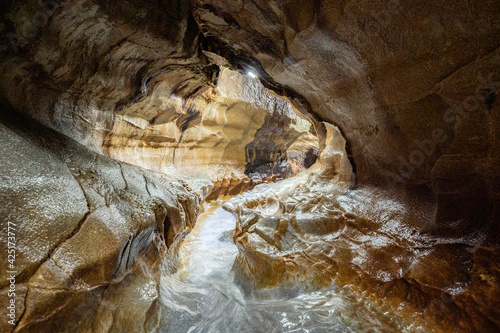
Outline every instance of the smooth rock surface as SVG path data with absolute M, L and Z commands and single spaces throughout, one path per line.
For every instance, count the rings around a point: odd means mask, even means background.
M 140 301 L 129 317 L 116 303 L 149 289 L 149 275 L 119 254 L 149 253 L 146 266 L 156 267 L 159 256 L 149 240 L 167 213 L 169 227 L 159 233 L 175 261 L 176 246 L 195 222 L 200 198 L 211 194 L 210 199 L 241 193 L 259 182 L 275 181 L 313 167 L 279 183 L 264 185 L 229 201 L 225 207 L 239 216 L 234 236 L 240 251 L 237 268 L 241 283 L 263 288 L 283 284 L 326 286 L 331 283 L 350 286 L 362 297 L 370 297 L 377 305 L 437 331 L 498 332 L 500 309 L 499 215 L 500 199 L 500 108 L 497 97 L 500 89 L 500 2 L 494 0 L 474 1 L 326 1 L 222 1 L 212 0 L 123 2 L 79 0 L 44 2 L 30 0 L 1 6 L 6 13 L 0 29 L 4 43 L 0 44 L 0 93 L 18 111 L 92 149 L 76 148 L 66 140 L 42 140 L 22 126 L 2 127 L 2 138 L 13 145 L 2 145 L 5 175 L 19 175 L 18 182 L 2 175 L 2 216 L 20 220 L 23 239 L 19 296 L 28 302 L 18 330 L 53 331 L 59 323 L 68 331 L 91 327 L 95 331 L 136 331 L 141 324 L 154 331 L 160 324 L 154 292 Z M 199 176 L 197 168 L 208 169 L 204 177 L 215 183 L 194 196 L 181 181 L 164 184 L 161 176 L 100 156 L 96 152 L 155 171 L 172 174 L 174 168 Z M 96 232 L 107 247 L 106 254 L 91 248 L 84 232 Z M 83 321 L 65 320 L 75 306 Z M 43 289 L 45 281 L 57 286 L 57 293 Z M 41 213 L 40 219 L 22 210 L 26 207 Z M 109 308 L 95 301 L 108 296 Z M 87 254 L 80 260 L 73 255 L 84 249 Z M 35 167 L 21 171 L 20 162 Z M 257 76 L 252 80 L 244 74 L 250 71 Z M 64 223 L 52 223 L 54 214 Z M 306 118 L 312 127 L 300 126 Z M 94 260 L 107 264 L 93 267 Z
M 157 174 L 125 163 L 121 163 L 90 151 L 69 138 L 36 124 L 32 121 L 10 114 L 4 109 L 1 116 L 2 156 L 2 178 L 0 196 L 2 203 L 2 241 L 0 245 L 3 253 L 7 253 L 6 231 L 8 221 L 16 225 L 17 253 L 16 297 L 21 298 L 16 310 L 16 327 L 2 321 L 2 332 L 112 332 L 135 331 L 140 327 L 149 332 L 156 331 L 161 313 L 155 310 L 160 272 L 160 264 L 173 240 L 193 227 L 198 213 L 203 191 L 176 177 Z M 8 301 L 7 284 L 3 283 L 0 295 L 2 304 Z M 7 267 L 7 257 L 2 255 L 2 267 Z M 2 306 L 2 316 L 6 317 L 6 308 Z M 3 270 L 2 280 L 7 281 Z

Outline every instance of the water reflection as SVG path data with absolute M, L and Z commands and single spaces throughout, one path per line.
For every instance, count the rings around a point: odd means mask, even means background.
M 334 286 L 324 290 L 316 291 L 282 288 L 254 291 L 246 294 L 234 281 L 234 275 L 231 269 L 238 251 L 228 232 L 235 227 L 236 218 L 218 206 L 212 206 L 200 218 L 195 229 L 186 239 L 180 251 L 181 267 L 175 274 L 164 276 L 161 282 L 162 317 L 161 332 L 167 333 L 248 332 L 256 333 L 263 332 L 316 332 L 419 332 L 423 329 L 404 324 L 387 313 L 383 313 L 367 300 L 356 299 L 348 289 L 337 290 Z

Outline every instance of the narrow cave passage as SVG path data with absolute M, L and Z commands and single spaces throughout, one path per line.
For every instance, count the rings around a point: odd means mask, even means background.
M 0 289 L 0 333 L 85 333 L 384 332 L 487 333 L 500 331 L 500 108 L 500 1 L 262 0 L 13 0 L 0 3 Z
M 217 91 L 225 98 L 223 106 L 208 107 L 197 114 L 202 119 L 190 130 L 215 129 L 218 119 L 223 119 L 221 133 L 227 138 L 222 145 L 227 152 L 245 140 L 244 159 L 235 152 L 224 153 L 223 163 L 218 164 L 218 173 L 212 173 L 210 179 L 214 184 L 203 205 L 205 212 L 198 216 L 195 227 L 170 252 L 160 281 L 159 295 L 162 311 L 160 332 L 313 332 L 379 331 L 424 332 L 423 328 L 416 327 L 394 313 L 388 313 L 368 298 L 355 293 L 349 286 L 338 286 L 327 277 L 323 280 L 313 274 L 304 281 L 303 277 L 295 278 L 280 271 L 279 256 L 296 255 L 297 247 L 307 251 L 311 230 L 322 237 L 331 231 L 324 221 L 327 212 L 343 213 L 346 209 L 337 207 L 334 201 L 355 183 L 355 176 L 347 153 L 345 140 L 337 127 L 325 122 L 311 122 L 288 102 L 265 89 L 256 77 L 221 68 Z M 210 148 L 210 153 L 221 144 L 220 140 L 212 147 L 210 141 L 196 136 L 197 142 L 176 162 L 183 166 L 182 158 L 196 166 L 180 171 L 196 179 L 204 162 L 198 152 Z M 310 220 L 299 227 L 288 222 L 305 217 Z M 260 123 L 251 140 L 247 139 L 255 122 Z M 262 276 L 265 288 L 257 287 Z M 319 260 L 320 270 L 329 269 Z M 182 136 L 190 128 L 189 124 L 184 126 Z M 183 147 L 180 140 L 175 148 Z M 295 201 L 302 196 L 300 204 Z M 244 125 L 239 121 L 246 119 Z M 260 120 L 255 120 L 260 113 Z
M 163 314 L 160 332 L 189 332 L 193 333 L 210 332 L 253 332 L 257 333 L 284 332 L 316 332 L 320 333 L 343 332 L 393 332 L 426 332 L 422 328 L 416 327 L 393 315 L 382 310 L 368 298 L 360 297 L 347 287 L 339 288 L 334 285 L 321 289 L 287 286 L 261 290 L 242 285 L 235 277 L 234 262 L 238 254 L 238 250 L 232 239 L 231 234 L 236 225 L 236 217 L 222 208 L 222 200 L 210 204 L 199 218 L 196 226 L 185 239 L 179 251 L 179 269 L 173 274 L 163 275 L 160 285 L 160 298 L 163 308 Z
M 320 332 L 425 332 L 424 328 L 409 322 L 347 286 L 339 286 L 328 276 L 330 268 L 325 260 L 316 260 L 312 267 L 302 263 L 300 257 L 314 255 L 316 243 L 336 229 L 339 243 L 351 242 L 349 233 L 360 231 L 348 229 L 338 217 L 351 210 L 349 199 L 339 206 L 337 202 L 354 183 L 355 176 L 346 151 L 345 140 L 336 126 L 322 122 L 325 131 L 323 148 L 310 166 L 308 155 L 314 145 L 309 137 L 304 145 L 299 139 L 291 145 L 293 153 L 287 163 L 299 166 L 300 173 L 270 179 L 241 193 L 219 196 L 205 203 L 205 212 L 198 217 L 196 225 L 171 254 L 170 262 L 166 264 L 167 273 L 161 277 L 159 297 L 162 307 L 161 332 L 305 332 L 309 331 Z M 266 171 L 274 168 L 273 163 L 264 163 L 262 167 L 257 167 L 254 176 L 262 179 Z M 294 276 L 296 267 L 312 271 Z M 272 123 L 266 126 L 268 133 L 277 133 Z M 263 149 L 269 149 L 269 143 L 260 138 Z M 258 153 L 260 148 L 257 143 L 252 150 Z M 296 258 L 287 263 L 282 257 Z M 359 257 L 360 263 L 371 259 Z M 265 170 L 261 175 L 257 170 Z

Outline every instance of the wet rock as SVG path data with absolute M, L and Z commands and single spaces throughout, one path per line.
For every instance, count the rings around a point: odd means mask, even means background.
M 149 236 L 174 248 L 195 222 L 198 203 L 183 182 L 165 181 L 163 177 L 128 165 L 122 161 L 178 177 L 173 168 L 196 176 L 208 169 L 202 197 L 215 199 L 252 189 L 256 183 L 274 181 L 290 176 L 312 165 L 308 171 L 274 185 L 262 185 L 225 205 L 240 218 L 234 237 L 241 251 L 237 262 L 242 277 L 262 287 L 297 281 L 316 286 L 347 285 L 377 301 L 379 306 L 438 330 L 498 332 L 498 277 L 500 165 L 499 106 L 499 1 L 410 1 L 223 1 L 205 0 L 119 3 L 76 0 L 47 4 L 32 0 L 10 7 L 1 28 L 5 42 L 0 48 L 1 93 L 18 111 L 112 159 L 107 159 L 62 140 L 43 140 L 3 126 L 2 138 L 12 144 L 2 146 L 4 171 L 2 216 L 20 220 L 26 238 L 20 253 L 20 280 L 23 284 L 52 282 L 58 293 L 36 288 L 27 292 L 27 309 L 20 328 L 54 331 L 80 295 L 85 328 L 101 310 L 93 330 L 120 330 L 137 330 L 115 306 L 99 307 L 95 300 L 105 294 L 103 283 L 131 271 L 130 286 L 118 297 L 119 283 L 108 296 L 117 301 L 135 296 L 136 286 L 146 283 L 133 259 L 144 255 L 156 258 Z M 155 302 L 148 298 L 142 303 L 145 327 L 156 327 Z M 83 232 L 96 232 L 109 251 L 105 254 L 90 248 Z M 81 261 L 66 263 L 61 259 L 80 250 L 89 249 Z M 39 298 L 43 308 L 29 308 L 32 297 Z M 39 323 L 27 319 L 42 310 Z M 52 304 L 67 304 L 57 315 Z M 106 262 L 105 268 L 90 265 L 94 260 Z M 81 275 L 80 283 L 76 292 L 74 276 Z M 257 77 L 253 81 L 243 74 L 250 71 Z M 53 215 L 65 222 L 54 225 Z M 311 128 L 300 126 L 306 118 Z M 19 164 L 34 166 L 23 171 Z M 9 175 L 20 175 L 13 183 Z
M 17 51 L 7 48 L 0 50 L 6 58 L 0 68 L 6 79 L 2 84 L 3 93 L 15 107 L 48 126 L 114 159 L 130 163 L 158 172 L 167 173 L 173 170 L 194 177 L 204 176 L 217 184 L 209 199 L 236 193 L 235 186 L 224 183 L 238 180 L 238 191 L 248 190 L 255 184 L 285 178 L 304 169 L 303 163 L 299 161 L 292 168 L 287 160 L 287 149 L 303 134 L 317 135 L 307 120 L 288 102 L 265 89 L 257 79 L 225 67 L 221 57 L 202 49 L 204 40 L 190 14 L 187 2 L 169 4 L 169 8 L 178 8 L 177 14 L 161 19 L 155 15 L 151 5 L 113 9 L 105 5 L 99 6 L 90 1 L 77 1 L 58 4 L 47 24 L 41 27 L 30 26 L 23 20 L 27 12 L 44 12 L 45 8 L 34 1 L 13 8 L 11 20 L 15 30 L 12 34 L 19 35 L 25 27 L 51 32 L 28 38 L 30 51 L 20 45 Z M 27 90 L 26 99 L 16 96 L 18 89 Z M 36 71 L 26 71 L 29 66 L 37 67 Z
M 2 231 L 9 221 L 16 224 L 17 249 L 16 268 L 17 296 L 23 299 L 16 309 L 16 326 L 2 325 L 3 331 L 26 332 L 78 332 L 135 330 L 140 327 L 152 332 L 156 330 L 161 315 L 155 308 L 161 262 L 167 251 L 167 240 L 164 235 L 187 232 L 194 226 L 203 194 L 178 177 L 174 179 L 124 163 L 120 163 L 91 151 L 69 138 L 36 124 L 31 120 L 7 114 L 3 109 L 0 135 L 4 138 L 2 168 L 3 179 L 0 194 L 5 204 L 2 208 Z M 8 301 L 8 286 L 4 284 L 0 298 Z M 7 242 L 1 242 L 2 249 L 6 252 Z M 169 224 L 164 224 L 170 214 Z

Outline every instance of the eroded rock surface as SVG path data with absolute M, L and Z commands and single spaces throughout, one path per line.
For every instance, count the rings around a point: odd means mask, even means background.
M 172 176 L 162 175 L 105 157 L 89 150 L 70 139 L 23 118 L 10 115 L 3 109 L 1 118 L 2 156 L 2 172 L 0 189 L 2 225 L 1 251 L 7 253 L 7 222 L 14 224 L 17 243 L 17 256 L 15 261 L 18 304 L 16 327 L 2 320 L 2 332 L 91 332 L 156 331 L 161 314 L 156 309 L 161 262 L 168 248 L 194 226 L 204 190 Z M 1 298 L 3 304 L 8 303 L 6 271 L 2 271 Z M 7 257 L 2 255 L 2 267 L 7 267 Z M 2 316 L 6 317 L 6 307 L 2 307 Z
M 303 170 L 305 159 L 314 160 L 318 152 L 318 143 L 314 144 L 308 157 L 295 154 L 291 167 L 286 150 L 303 134 L 316 135 L 313 125 L 286 101 L 266 90 L 257 79 L 223 67 L 231 65 L 219 56 L 203 49 L 204 39 L 191 18 L 188 3 L 170 4 L 176 16 L 167 18 L 175 27 L 157 26 L 162 17 L 153 17 L 153 4 L 142 8 L 117 8 L 117 13 L 108 13 L 109 7 L 96 5 L 91 1 L 71 1 L 59 4 L 51 10 L 33 1 L 15 6 L 10 16 L 17 36 L 16 53 L 9 44 L 1 50 L 6 58 L 0 67 L 3 77 L 2 89 L 13 105 L 49 127 L 57 130 L 112 158 L 159 172 L 167 172 L 173 168 L 184 174 L 195 176 L 204 175 L 216 184 L 210 199 L 239 193 L 259 183 L 282 179 Z M 35 18 L 42 15 L 46 23 L 43 27 L 31 26 L 23 20 L 27 12 Z M 19 89 L 27 92 L 21 99 L 18 95 Z M 24 30 L 29 28 L 36 30 L 30 34 Z M 87 50 L 83 60 L 81 47 Z
M 435 237 L 407 223 L 418 211 L 409 209 L 402 202 L 391 200 L 386 192 L 373 188 L 353 189 L 354 179 L 345 148 L 345 142 L 337 128 L 327 125 L 327 144 L 314 167 L 296 176 L 274 184 L 260 185 L 251 191 L 229 200 L 223 207 L 239 216 L 233 237 L 240 251 L 235 267 L 240 282 L 248 288 L 288 285 L 293 286 L 305 285 L 311 288 L 325 288 L 333 282 L 339 287 L 349 287 L 361 297 L 370 296 L 380 308 L 389 311 L 399 310 L 392 316 L 399 315 L 430 331 L 495 331 L 497 323 L 491 307 L 485 304 L 483 299 L 475 300 L 486 291 L 491 292 L 489 298 L 494 304 L 498 289 L 491 282 L 496 270 L 479 269 L 485 262 L 484 235 L 459 239 Z
M 238 266 L 242 274 L 260 288 L 298 281 L 316 287 L 335 281 L 379 302 L 380 306 L 439 330 L 494 332 L 500 328 L 499 200 L 500 186 L 499 86 L 500 2 L 490 1 L 219 1 L 213 0 L 126 2 L 78 0 L 43 2 L 31 0 L 10 6 L 1 30 L 5 41 L 0 48 L 1 93 L 18 111 L 100 153 L 156 171 L 171 173 L 173 168 L 195 174 L 205 167 L 215 184 L 211 198 L 239 193 L 259 181 L 272 181 L 293 175 L 316 162 L 310 170 L 275 185 L 265 185 L 233 200 L 226 207 L 240 216 L 235 238 L 240 250 Z M 20 182 L 5 181 L 5 216 L 32 219 L 21 208 L 27 206 L 45 213 L 33 226 L 46 226 L 22 262 L 19 309 L 27 292 L 25 313 L 18 330 L 50 328 L 60 319 L 53 310 L 63 313 L 77 302 L 71 295 L 81 292 L 82 325 L 97 331 L 136 330 L 143 323 L 153 331 L 159 321 L 148 272 L 116 262 L 123 244 L 152 254 L 144 260 L 152 266 L 158 256 L 144 241 L 159 222 L 143 198 L 159 176 L 86 151 L 81 158 L 64 149 L 66 140 L 44 146 L 35 138 L 25 139 L 9 127 L 2 134 L 8 141 L 22 146 L 43 175 L 21 172 L 11 164 L 29 158 L 4 145 L 6 171 L 20 175 Z M 175 245 L 175 236 L 190 228 L 196 213 L 182 217 L 180 207 L 166 235 L 160 232 L 167 245 Z M 135 297 L 139 289 L 150 295 L 133 315 L 115 304 Z M 88 250 L 89 258 L 108 264 L 94 267 L 83 261 L 63 259 L 80 248 Z M 107 248 L 104 254 L 89 246 L 85 234 L 100 233 Z M 195 213 L 197 205 L 189 194 L 172 199 Z M 41 312 L 28 301 L 34 296 L 45 302 Z M 152 215 L 140 223 L 127 212 Z M 26 196 L 24 189 L 39 196 L 26 202 L 15 201 Z M 58 294 L 45 290 L 45 280 L 57 285 Z M 110 306 L 94 301 L 100 297 L 109 297 Z M 55 213 L 64 223 L 48 222 Z M 258 79 L 241 76 L 250 69 Z M 95 178 L 89 169 L 104 173 Z M 68 206 L 61 206 L 61 197 L 67 198 Z M 312 129 L 301 126 L 307 118 Z M 107 267 L 115 262 L 116 272 Z M 180 185 L 181 194 L 189 191 Z
M 327 282 L 333 275 L 342 283 L 352 283 L 380 298 L 387 297 L 396 309 L 401 304 L 413 304 L 411 312 L 435 319 L 444 330 L 477 331 L 497 331 L 499 324 L 495 308 L 499 301 L 498 271 L 498 231 L 499 146 L 499 106 L 495 100 L 499 87 L 499 8 L 497 2 L 431 2 L 333 1 L 308 2 L 248 1 L 231 4 L 208 0 L 193 2 L 194 16 L 207 39 L 243 66 L 256 68 L 265 84 L 286 95 L 298 109 L 338 126 L 347 140 L 347 147 L 357 178 L 357 189 L 326 203 L 330 190 L 303 190 L 302 202 L 292 204 L 297 213 L 286 210 L 255 217 L 253 211 L 240 211 L 240 224 L 256 226 L 251 234 L 255 242 L 241 242 L 242 254 L 247 254 L 249 262 L 256 260 L 272 278 L 268 281 L 256 271 L 257 282 L 275 283 L 298 269 L 303 274 L 320 270 L 322 274 L 313 274 L 315 283 Z M 266 202 L 256 191 L 248 201 Z M 269 232 L 257 237 L 260 222 Z M 284 208 L 294 194 L 278 200 Z M 293 249 L 281 250 L 276 238 Z M 309 230 L 305 227 L 311 220 L 320 225 Z M 316 235 L 314 240 L 304 240 L 310 232 Z M 296 224 L 283 222 L 294 218 L 301 222 Z M 286 225 L 299 234 L 287 233 Z M 349 205 L 342 206 L 340 201 L 348 199 Z M 291 255 L 302 250 L 305 254 Z M 243 227 L 242 240 L 247 232 Z M 300 280 L 311 281 L 303 276 Z

